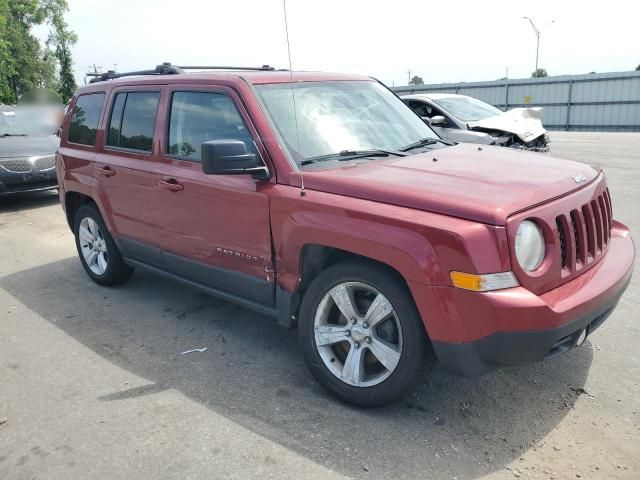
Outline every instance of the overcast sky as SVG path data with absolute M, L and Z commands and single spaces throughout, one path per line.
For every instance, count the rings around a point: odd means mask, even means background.
M 492 80 L 505 76 L 507 66 L 510 78 L 529 77 L 534 68 L 536 39 L 532 28 L 522 16 L 531 16 L 542 31 L 539 63 L 550 75 L 633 70 L 640 62 L 638 9 L 634 2 L 613 0 L 598 2 L 548 0 L 510 1 L 357 0 L 287 0 L 293 69 L 360 73 L 375 76 L 389 85 L 406 85 L 408 69 L 428 83 Z M 176 64 L 261 65 L 266 63 L 279 68 L 288 68 L 282 0 L 70 0 L 68 22 L 80 39 L 73 51 L 77 78 L 80 84 L 88 66 L 94 64 L 110 70 L 115 62 L 119 71 L 151 68 L 164 60 Z

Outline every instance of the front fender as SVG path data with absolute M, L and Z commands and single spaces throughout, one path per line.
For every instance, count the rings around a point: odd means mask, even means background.
M 390 225 L 377 224 L 369 220 L 339 216 L 332 214 L 306 211 L 293 213 L 283 222 L 277 257 L 282 267 L 278 269 L 281 286 L 290 292 L 295 288 L 300 278 L 300 260 L 303 248 L 308 245 L 317 245 L 339 249 L 384 263 L 398 271 L 406 280 L 425 284 L 445 282 L 445 278 L 433 249 L 418 233 Z
M 428 285 L 450 285 L 450 270 L 458 270 L 473 273 L 490 273 L 508 270 L 509 261 L 507 244 L 504 229 L 428 212 L 317 191 L 307 191 L 305 196 L 300 196 L 300 190 L 295 187 L 276 185 L 270 195 L 271 223 L 277 269 L 277 276 L 280 287 L 289 292 L 295 291 L 301 279 L 301 256 L 306 245 L 317 245 L 339 249 L 378 261 L 393 268 L 409 283 Z

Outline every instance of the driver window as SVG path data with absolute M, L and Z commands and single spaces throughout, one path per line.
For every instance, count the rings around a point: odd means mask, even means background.
M 428 104 L 422 102 L 414 101 L 410 101 L 409 106 L 421 117 L 426 117 L 430 118 L 434 115 L 433 111 L 435 109 Z
M 201 160 L 201 144 L 206 141 L 227 139 L 241 140 L 246 143 L 248 152 L 256 152 L 253 140 L 243 120 L 232 101 L 227 95 L 219 93 L 185 91 L 173 93 L 171 104 L 168 145 L 167 150 L 169 155 L 198 162 Z
M 448 116 L 443 113 L 440 109 L 434 106 L 424 102 L 413 100 L 409 102 L 409 107 L 421 117 L 426 117 L 431 118 L 435 116 L 443 116 L 446 120 L 444 125 L 441 126 L 448 128 L 457 128 L 457 126 L 452 122 Z

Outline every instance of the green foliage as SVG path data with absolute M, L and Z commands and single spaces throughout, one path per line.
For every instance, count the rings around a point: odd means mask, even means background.
M 67 24 L 64 19 L 64 14 L 68 9 L 67 0 L 44 0 L 44 6 L 48 20 L 51 26 L 51 30 L 46 43 L 47 47 L 52 50 L 59 66 L 58 92 L 62 97 L 65 103 L 72 97 L 73 93 L 77 87 L 75 81 L 72 68 L 73 64 L 71 52 L 71 48 L 77 41 L 77 35 L 69 29 Z
M 0 0 L 0 103 L 10 103 L 5 100 L 11 98 L 11 92 L 8 80 L 10 72 L 10 44 L 8 40 L 9 3 L 9 0 Z
M 543 68 L 538 68 L 537 70 L 532 73 L 531 77 L 534 78 L 540 78 L 547 77 L 548 75 L 547 71 Z
M 418 76 L 414 76 L 410 79 L 409 84 L 410 85 L 424 85 L 424 82 L 422 78 Z
M 70 48 L 77 40 L 76 35 L 70 31 L 64 19 L 64 15 L 68 10 L 67 0 L 0 0 L 0 103 L 15 104 L 22 95 L 36 88 L 46 88 L 56 90 L 66 102 L 76 88 L 72 70 L 73 65 Z M 32 28 L 46 22 L 50 26 L 51 32 L 44 48 L 32 33 Z

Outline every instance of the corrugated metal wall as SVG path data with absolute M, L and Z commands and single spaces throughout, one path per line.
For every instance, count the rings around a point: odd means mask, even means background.
M 475 97 L 504 110 L 516 107 L 535 106 L 543 106 L 543 122 L 546 128 L 554 130 L 611 131 L 640 131 L 640 71 L 627 72 L 558 76 L 535 79 L 511 79 L 486 82 L 476 82 L 397 87 L 391 87 L 398 95 L 433 92 L 444 93 L 458 93 Z

